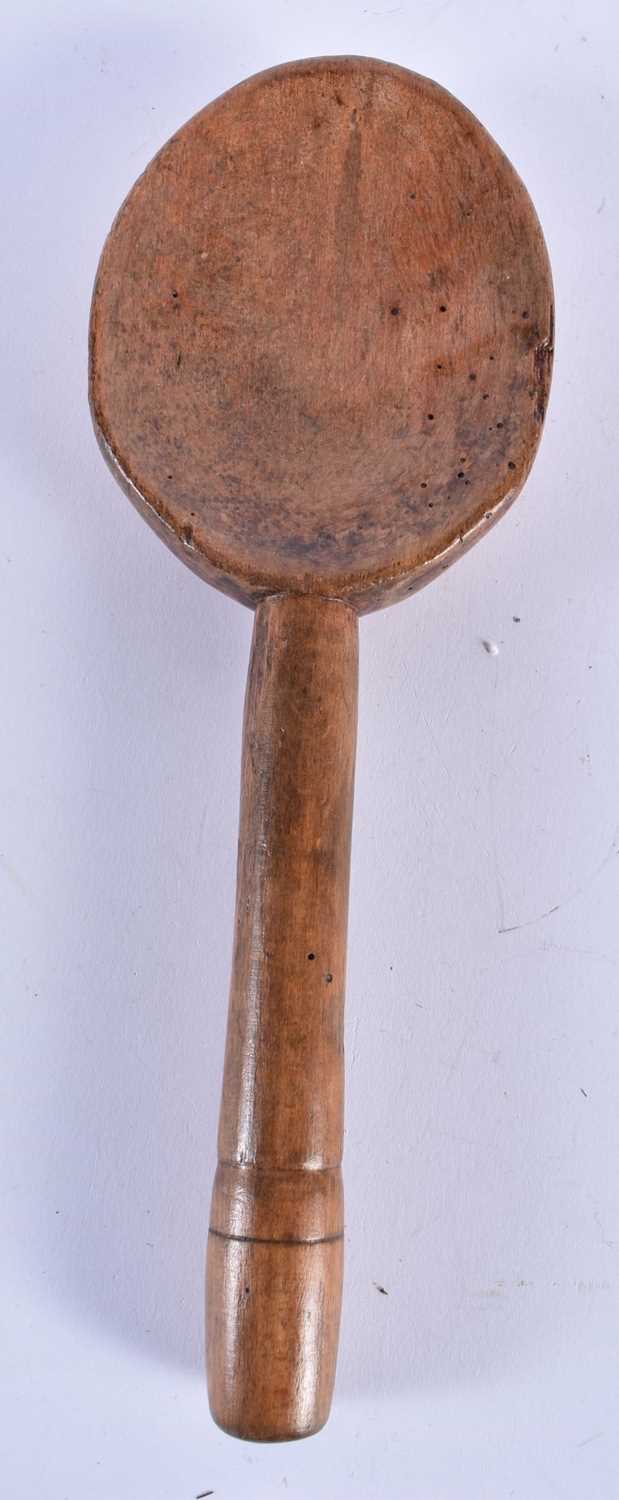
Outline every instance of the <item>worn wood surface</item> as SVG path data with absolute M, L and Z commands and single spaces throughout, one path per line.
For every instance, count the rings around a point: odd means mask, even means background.
M 345 603 L 289 597 L 269 599 L 257 609 L 245 711 L 235 941 L 219 1139 L 219 1163 L 212 1200 L 208 1264 L 209 1391 L 212 1411 L 222 1426 L 245 1437 L 276 1439 L 307 1435 L 326 1420 L 334 1378 L 341 1295 L 343 1210 L 341 1172 L 343 1121 L 343 1029 L 349 865 L 357 704 L 357 616 Z
M 545 408 L 552 348 L 552 289 L 543 238 L 528 193 L 504 155 L 469 111 L 436 84 L 393 65 L 365 59 L 326 59 L 289 64 L 248 80 L 207 107 L 174 136 L 142 175 L 121 210 L 103 253 L 94 296 L 91 343 L 91 394 L 96 427 L 107 457 L 139 509 L 196 572 L 247 602 L 284 589 L 345 597 L 362 611 L 387 603 L 426 582 L 492 523 L 518 493 L 533 459 Z
M 219 1143 L 209 1240 L 207 1329 L 210 1401 L 215 1419 L 230 1432 L 265 1441 L 307 1435 L 327 1417 L 335 1369 L 342 1277 L 342 1018 L 356 705 L 357 614 L 403 598 L 443 570 L 493 523 L 518 494 L 534 458 L 546 409 L 553 349 L 552 284 L 541 229 L 523 184 L 493 140 L 465 108 L 436 84 L 393 65 L 360 58 L 322 58 L 285 65 L 242 83 L 197 115 L 163 148 L 131 191 L 106 241 L 95 285 L 90 330 L 90 401 L 97 438 L 114 474 L 144 517 L 195 573 L 257 610 L 245 718 L 235 947 Z

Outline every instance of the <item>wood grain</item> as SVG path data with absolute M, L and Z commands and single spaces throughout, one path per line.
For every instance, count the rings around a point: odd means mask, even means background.
M 323 58 L 282 66 L 233 88 L 183 127 L 150 164 L 122 207 L 102 256 L 94 297 L 91 336 L 91 395 L 95 424 L 104 453 L 135 504 L 168 544 L 201 576 L 247 603 L 281 590 L 344 597 L 361 612 L 391 602 L 426 583 L 483 533 L 514 499 L 526 478 L 541 432 L 552 353 L 552 288 L 544 241 L 530 198 L 511 164 L 472 114 L 437 84 L 389 63 L 357 58 Z
M 341 1298 L 343 1210 L 341 1171 L 343 1124 L 343 1020 L 349 868 L 357 704 L 357 616 L 344 603 L 287 597 L 267 601 L 257 609 L 245 711 L 234 955 L 219 1137 L 219 1160 L 211 1211 L 208 1264 L 209 1391 L 212 1410 L 221 1426 L 242 1436 L 267 1439 L 299 1437 L 318 1429 L 327 1417 L 334 1377 Z
M 438 85 L 391 63 L 341 56 L 290 63 L 245 81 L 195 115 L 161 150 L 128 195 L 104 246 L 94 290 L 90 329 L 90 401 L 97 440 L 117 480 L 151 526 L 197 575 L 257 610 L 245 713 L 235 944 L 219 1141 L 208 1256 L 208 1364 L 211 1411 L 226 1431 L 265 1441 L 308 1435 L 326 1420 L 334 1378 L 342 1283 L 343 1000 L 356 712 L 357 615 L 408 596 L 447 567 L 490 527 L 518 495 L 533 462 L 546 410 L 553 353 L 553 293 L 547 253 L 535 210 L 517 173 L 472 113 Z

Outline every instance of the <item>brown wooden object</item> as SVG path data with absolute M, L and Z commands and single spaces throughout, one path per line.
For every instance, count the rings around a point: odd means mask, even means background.
M 97 438 L 113 472 L 142 515 L 196 574 L 257 610 L 245 712 L 234 963 L 208 1262 L 208 1362 L 211 1411 L 226 1431 L 268 1441 L 308 1435 L 327 1418 L 335 1371 L 342 1279 L 342 1039 L 349 859 L 355 743 L 358 615 L 407 596 L 445 568 L 490 526 L 518 495 L 534 459 L 546 407 L 553 347 L 552 284 L 542 233 L 528 195 L 508 160 L 474 117 L 438 85 L 394 65 L 360 58 L 320 58 L 278 67 L 235 87 L 188 122 L 157 155 L 125 200 L 103 250 L 92 301 L 89 393 Z

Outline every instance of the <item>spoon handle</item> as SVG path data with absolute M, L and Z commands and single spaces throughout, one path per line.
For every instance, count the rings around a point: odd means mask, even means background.
M 342 1138 L 343 1134 L 343 1019 L 350 850 L 356 733 L 358 631 L 356 614 L 342 602 L 315 597 L 286 595 L 269 598 L 257 607 L 245 707 L 234 953 L 218 1144 L 219 1160 L 212 1197 L 207 1270 L 207 1331 L 209 1396 L 213 1418 L 228 1432 L 253 1440 L 274 1441 L 311 1435 L 327 1420 L 334 1381 L 341 1303 L 343 1248 Z

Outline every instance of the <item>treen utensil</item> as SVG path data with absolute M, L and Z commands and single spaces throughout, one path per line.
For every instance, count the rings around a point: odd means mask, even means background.
M 440 86 L 400 67 L 364 57 L 326 57 L 276 67 L 233 88 L 189 121 L 159 152 L 127 196 L 104 247 L 93 296 L 90 343 L 90 400 L 97 438 L 113 473 L 144 518 L 194 573 L 256 611 L 245 709 L 235 939 L 217 1166 L 209 1233 L 207 1334 L 210 1405 L 219 1425 L 242 1437 L 272 1441 L 311 1434 L 328 1416 L 335 1371 L 342 1283 L 343 1001 L 357 699 L 357 617 L 407 597 L 445 569 L 492 526 L 520 492 L 538 447 L 547 400 L 553 347 L 553 299 L 548 257 L 535 211 L 518 174 L 473 115 Z

